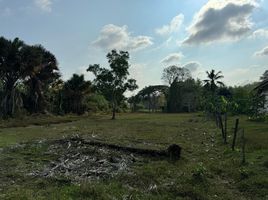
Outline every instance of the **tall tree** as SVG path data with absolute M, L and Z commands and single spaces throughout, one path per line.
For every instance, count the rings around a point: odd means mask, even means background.
M 190 112 L 195 111 L 198 109 L 200 102 L 201 90 L 201 86 L 200 81 L 196 81 L 193 79 L 188 79 L 184 82 L 180 81 L 180 82 L 175 81 L 170 85 L 167 101 L 167 112 L 173 113 L 180 112 Z
M 44 102 L 44 95 L 43 95 L 45 86 L 50 82 L 59 76 L 57 64 L 56 59 L 52 54 L 40 46 L 31 46 L 27 45 L 22 41 L 17 38 L 13 40 L 8 40 L 2 37 L 0 39 L 0 77 L 2 81 L 3 85 L 3 93 L 4 95 L 1 101 L 1 115 L 6 118 L 7 117 L 13 117 L 19 104 L 21 104 L 21 95 L 17 87 L 23 83 L 29 86 L 28 89 L 29 94 L 28 97 L 35 98 L 34 104 L 27 99 L 25 103 L 31 107 L 36 107 L 36 111 L 44 110 L 45 106 Z
M 137 83 L 136 85 L 136 80 L 132 79 L 127 79 L 129 74 L 128 70 L 130 66 L 128 61 L 129 59 L 129 53 L 125 51 L 116 52 L 118 51 L 113 50 L 107 54 L 107 58 L 111 69 L 103 68 L 96 64 L 90 65 L 87 71 L 91 72 L 95 75 L 94 84 L 96 85 L 96 89 L 105 96 L 105 97 L 110 103 L 112 107 L 112 119 L 115 119 L 115 113 L 118 105 L 120 105 L 124 99 L 124 94 L 127 90 L 132 91 L 138 88 Z
M 65 83 L 63 89 L 63 109 L 66 113 L 70 113 L 83 114 L 85 110 L 85 106 L 83 103 L 84 98 L 88 95 L 90 91 L 91 83 L 90 81 L 85 81 L 84 76 L 85 75 L 81 75 L 73 74 L 72 78 Z
M 216 73 L 214 69 L 213 68 L 210 72 L 206 71 L 208 79 L 204 80 L 205 85 L 205 89 L 206 88 L 212 92 L 214 93 L 218 87 L 219 86 L 224 86 L 224 83 L 219 80 L 225 76 L 223 76 L 221 71 L 220 71 Z
M 25 84 L 28 88 L 28 96 L 27 100 L 28 106 L 29 111 L 33 113 L 42 112 L 46 112 L 47 106 L 47 98 L 46 98 L 49 87 L 60 78 L 59 70 L 55 56 L 40 45 L 33 46 L 27 46 L 24 50 L 23 54 L 23 58 L 27 64 L 27 67 L 25 68 L 23 76 Z
M 191 74 L 189 69 L 183 67 L 179 67 L 175 65 L 173 65 L 168 67 L 163 70 L 162 79 L 164 82 L 170 85 L 176 80 L 179 81 L 184 81 L 190 78 L 191 78 Z
M 2 81 L 3 93 L 1 104 L 1 115 L 5 118 L 13 116 L 15 111 L 16 105 L 16 99 L 21 98 L 16 88 L 19 83 L 22 76 L 22 72 L 24 71 L 25 65 L 22 58 L 22 52 L 25 47 L 25 43 L 17 38 L 12 41 L 8 40 L 3 37 L 0 37 L 0 77 Z
M 164 105 L 162 105 L 158 104 L 160 103 L 160 98 L 166 97 L 168 92 L 168 86 L 162 85 L 151 85 L 153 86 L 148 86 L 139 91 L 140 92 L 136 95 L 136 99 L 143 102 L 144 103 L 146 103 L 149 111 L 155 111 L 161 107 L 163 108 Z M 163 104 L 163 102 L 161 103 Z

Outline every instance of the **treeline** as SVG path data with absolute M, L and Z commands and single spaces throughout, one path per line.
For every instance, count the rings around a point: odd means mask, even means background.
M 106 68 L 102 68 L 98 65 L 90 65 L 88 71 L 93 73 L 96 77 L 92 82 L 85 80 L 84 75 L 74 74 L 68 81 L 63 81 L 58 67 L 58 63 L 55 56 L 41 45 L 28 45 L 19 39 L 10 40 L 0 37 L 0 117 L 4 119 L 31 114 L 40 113 L 45 114 L 50 113 L 60 115 L 71 113 L 80 114 L 87 112 L 108 111 L 113 109 L 113 118 L 115 118 L 115 112 L 120 110 L 126 108 L 126 98 L 123 93 L 128 90 L 133 90 L 137 88 L 135 79 L 128 79 L 129 57 L 128 52 L 118 51 L 114 50 L 107 54 L 107 58 L 110 65 L 110 70 Z
M 85 80 L 84 75 L 74 74 L 68 81 L 63 81 L 58 67 L 58 63 L 55 56 L 41 45 L 29 45 L 17 38 L 13 40 L 8 40 L 0 36 L 0 117 L 6 119 L 12 117 L 23 116 L 29 114 L 45 114 L 49 113 L 57 115 L 62 115 L 70 113 L 81 114 L 88 112 L 112 111 L 112 119 L 115 119 L 116 112 L 125 111 L 131 108 L 133 112 L 147 110 L 150 112 L 166 112 L 170 113 L 203 111 L 208 115 L 214 116 L 218 113 L 227 112 L 234 114 L 246 114 L 253 118 L 257 119 L 264 116 L 263 108 L 265 99 L 261 96 L 261 92 L 256 89 L 257 83 L 252 84 L 241 87 L 227 87 L 222 83 L 223 76 L 221 72 L 216 72 L 213 70 L 207 72 L 207 80 L 193 79 L 189 70 L 174 65 L 164 69 L 162 78 L 166 85 L 158 85 L 148 86 L 139 91 L 136 95 L 126 99 L 125 94 L 126 91 L 133 91 L 138 88 L 136 80 L 128 78 L 129 74 L 129 53 L 125 51 L 119 51 L 113 50 L 106 55 L 109 64 L 109 68 L 102 67 L 97 64 L 89 65 L 87 72 L 92 73 L 95 77 L 93 81 Z M 267 81 L 268 71 L 266 71 L 261 78 L 261 81 Z
M 188 112 L 203 111 L 207 116 L 212 117 L 220 113 L 225 113 L 227 112 L 233 115 L 243 114 L 247 115 L 253 119 L 262 120 L 265 118 L 265 112 L 264 108 L 265 104 L 265 98 L 257 87 L 260 83 L 259 82 L 237 87 L 228 87 L 221 81 L 224 77 L 221 72 L 215 72 L 215 70 L 207 71 L 207 79 L 205 80 L 193 79 L 189 70 L 185 68 L 183 68 L 173 65 L 164 69 L 162 77 L 163 80 L 168 86 L 162 85 L 148 86 L 144 88 L 136 95 L 130 98 L 129 102 L 131 105 L 132 111 L 143 111 L 147 110 L 150 112 L 166 112 L 171 113 Z M 260 82 L 268 82 L 268 69 L 260 78 Z

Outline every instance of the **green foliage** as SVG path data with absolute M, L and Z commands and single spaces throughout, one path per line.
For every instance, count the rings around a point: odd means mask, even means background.
M 210 72 L 206 71 L 207 75 L 207 78 L 209 79 L 204 80 L 205 85 L 204 87 L 209 91 L 213 93 L 215 93 L 219 85 L 220 86 L 224 86 L 223 82 L 219 81 L 225 76 L 223 76 L 221 71 L 220 71 L 216 73 L 214 69 L 213 68 Z
M 92 94 L 86 97 L 85 101 L 86 107 L 87 105 L 87 110 L 90 111 L 94 112 L 103 111 L 105 112 L 109 110 L 109 103 L 105 98 L 103 95 L 95 93 Z
M 125 99 L 124 94 L 127 90 L 132 91 L 138 88 L 136 84 L 136 80 L 132 79 L 127 79 L 129 72 L 128 73 L 129 67 L 129 53 L 124 51 L 117 52 L 116 50 L 112 50 L 111 52 L 107 54 L 108 63 L 110 64 L 110 70 L 106 68 L 101 68 L 98 64 L 90 65 L 87 71 L 91 72 L 96 76 L 93 82 L 95 86 L 96 91 L 100 93 L 105 96 L 105 97 L 110 103 L 113 110 L 113 114 L 112 119 L 115 119 L 115 114 L 117 107 L 121 105 Z
M 263 95 L 256 93 L 252 92 L 251 94 L 250 103 L 249 114 L 248 112 L 249 117 L 251 120 L 260 121 L 265 121 L 265 119 L 266 113 L 264 109 L 265 105 L 265 97 Z
M 44 95 L 44 91 L 55 79 L 59 78 L 59 75 L 57 63 L 55 56 L 40 45 L 33 46 L 27 45 L 16 37 L 13 41 L 0 37 L 0 77 L 2 81 L 2 89 L 3 89 L 0 114 L 5 118 L 14 117 L 19 110 L 24 106 L 29 112 L 45 112 L 46 100 Z M 23 83 L 28 92 L 24 93 L 23 104 L 21 102 L 22 97 L 20 91 L 17 87 Z
M 241 87 L 236 87 L 232 88 L 232 101 L 236 103 L 238 106 L 234 113 L 235 114 L 248 114 L 249 112 L 251 96 L 250 94 L 251 90 L 246 86 L 239 86 Z
M 200 103 L 201 87 L 200 82 L 196 81 L 193 79 L 187 79 L 187 80 L 183 82 L 179 82 L 175 81 L 170 85 L 167 101 L 167 111 L 171 113 L 182 112 L 189 112 L 196 111 L 199 107 L 200 106 L 199 101 Z
M 232 109 L 230 109 L 231 113 L 234 114 L 245 114 L 249 116 L 251 120 L 263 121 L 265 118 L 264 106 L 265 104 L 265 97 L 261 95 L 262 94 L 255 90 L 257 83 L 252 83 L 254 84 L 248 84 L 248 85 L 231 88 L 231 90 L 232 96 L 230 100 L 233 105 Z
M 182 81 L 182 82 L 186 80 L 191 78 L 191 74 L 189 69 L 183 67 L 179 67 L 175 65 L 173 65 L 168 67 L 163 70 L 162 79 L 164 82 L 170 85 L 176 80 L 178 81 Z
M 130 103 L 134 105 L 132 106 L 135 107 L 135 103 L 136 104 L 140 103 L 144 105 L 142 107 L 146 108 L 150 111 L 148 112 L 152 111 L 154 112 L 158 110 L 162 110 L 165 108 L 166 104 L 166 98 L 168 91 L 168 86 L 162 85 L 151 85 L 153 86 L 148 86 L 139 91 L 139 93 L 130 99 Z
M 25 106 L 30 113 L 36 113 L 47 112 L 48 104 L 47 106 L 48 101 L 47 96 L 48 88 L 52 86 L 56 82 L 57 82 L 60 76 L 58 69 L 56 57 L 40 45 L 36 46 L 32 46 L 28 47 L 25 51 L 27 58 L 28 68 L 27 70 L 29 74 L 28 74 L 24 83 L 26 87 L 27 91 L 25 99 Z
M 202 162 L 200 163 L 198 163 L 196 167 L 194 169 L 192 173 L 195 180 L 198 181 L 204 181 L 206 178 L 207 173 L 207 169 Z
M 86 81 L 85 82 L 84 75 L 80 75 L 74 74 L 70 80 L 66 81 L 63 87 L 62 93 L 63 103 L 63 111 L 66 113 L 70 113 L 83 114 L 86 110 L 86 105 L 84 101 L 85 97 L 90 93 L 91 83 L 92 82 Z

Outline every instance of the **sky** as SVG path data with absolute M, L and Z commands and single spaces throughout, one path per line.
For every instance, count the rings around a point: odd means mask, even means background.
M 70 78 L 73 73 L 85 74 L 86 79 L 91 80 L 95 77 L 85 71 L 90 64 L 99 64 L 104 67 L 108 67 L 106 54 L 113 49 L 129 51 L 130 55 L 130 77 L 136 79 L 140 89 L 148 85 L 163 84 L 161 77 L 163 69 L 171 65 L 176 65 L 188 68 L 194 78 L 204 79 L 208 70 L 214 69 L 223 73 L 224 77 L 223 81 L 227 86 L 241 85 L 256 81 L 268 68 L 268 0 L 140 0 L 12 0 L 0 0 L 0 35 L 12 40 L 17 37 L 31 45 L 40 44 L 53 53 L 57 58 L 64 81 Z

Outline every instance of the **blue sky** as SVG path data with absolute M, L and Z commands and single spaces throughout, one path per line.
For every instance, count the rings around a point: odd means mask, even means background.
M 0 0 L 0 35 L 10 39 L 18 37 L 29 44 L 41 44 L 56 55 L 64 79 L 68 79 L 73 73 L 84 73 L 89 80 L 93 76 L 85 71 L 89 64 L 99 63 L 103 66 L 108 66 L 105 56 L 113 47 L 119 50 L 129 50 L 131 57 L 131 76 L 137 80 L 140 87 L 151 84 L 162 84 L 161 75 L 164 67 L 175 64 L 189 68 L 195 78 L 205 79 L 205 71 L 212 69 L 221 70 L 225 76 L 224 81 L 227 85 L 239 85 L 258 80 L 261 74 L 268 69 L 268 0 L 168 0 L 76 0 Z

